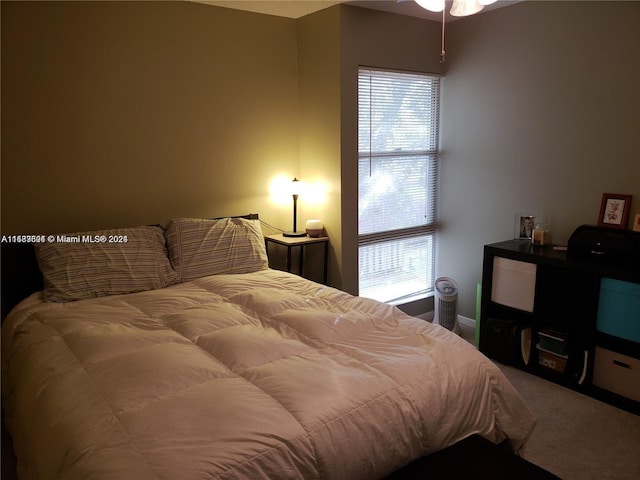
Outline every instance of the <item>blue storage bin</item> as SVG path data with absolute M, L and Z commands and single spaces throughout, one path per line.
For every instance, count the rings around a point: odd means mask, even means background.
M 596 326 L 598 331 L 618 337 L 640 343 L 640 284 L 632 283 L 603 277 L 601 280 L 597 321 Z

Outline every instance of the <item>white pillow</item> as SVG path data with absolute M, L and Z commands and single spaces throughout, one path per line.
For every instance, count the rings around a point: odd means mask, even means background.
M 65 302 L 109 295 L 129 293 L 166 287 L 178 281 L 178 276 L 172 267 L 168 258 L 163 228 L 156 226 L 142 226 L 136 227 L 59 235 L 71 241 L 34 244 L 38 263 L 44 279 L 44 300 L 54 302 Z
M 164 225 L 169 257 L 174 268 L 183 282 L 210 275 L 248 273 L 268 269 L 268 260 L 261 228 L 259 220 L 250 220 L 239 218 L 227 218 L 215 220 L 208 219 L 179 218 L 167 220 Z

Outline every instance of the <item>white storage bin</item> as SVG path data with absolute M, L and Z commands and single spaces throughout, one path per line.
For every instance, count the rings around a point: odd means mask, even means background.
M 536 277 L 536 265 L 531 263 L 513 260 L 500 257 L 494 257 L 492 283 L 491 300 L 494 302 L 528 312 L 533 312 Z
M 640 403 L 640 359 L 633 358 L 601 347 L 596 347 L 593 375 L 593 384 L 601 388 L 605 389 L 636 401 Z

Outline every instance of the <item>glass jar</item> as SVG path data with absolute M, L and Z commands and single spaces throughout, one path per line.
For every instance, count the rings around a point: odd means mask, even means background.
M 542 246 L 550 243 L 550 231 L 548 223 L 536 223 L 532 232 L 532 244 L 538 246 Z

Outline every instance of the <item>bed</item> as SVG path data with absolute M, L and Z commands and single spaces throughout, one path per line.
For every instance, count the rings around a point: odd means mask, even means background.
M 496 366 L 460 337 L 437 325 L 408 316 L 392 306 L 356 296 L 269 267 L 259 220 L 255 219 L 171 219 L 161 225 L 69 234 L 33 244 L 44 287 L 16 305 L 2 324 L 2 397 L 7 428 L 13 439 L 20 479 L 380 479 L 413 461 L 477 433 L 495 443 L 505 442 L 521 453 L 536 423 L 528 407 Z

